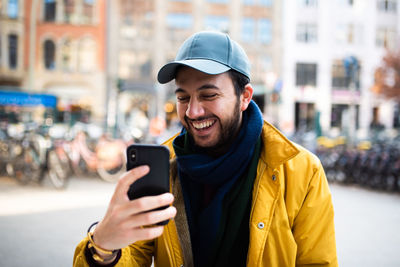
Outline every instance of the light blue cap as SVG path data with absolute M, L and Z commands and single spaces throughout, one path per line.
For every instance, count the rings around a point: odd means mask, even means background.
M 203 31 L 195 34 L 190 37 L 182 44 L 174 61 L 166 64 L 158 71 L 158 81 L 163 84 L 175 79 L 177 67 L 182 65 L 187 66 L 208 74 L 214 75 L 223 73 L 231 69 L 238 71 L 250 79 L 250 64 L 247 55 L 241 46 L 230 38 L 227 34 L 211 31 Z

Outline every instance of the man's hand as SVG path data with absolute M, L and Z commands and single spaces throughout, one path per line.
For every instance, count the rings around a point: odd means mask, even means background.
M 152 226 L 157 223 L 173 218 L 176 214 L 176 208 L 172 206 L 164 209 L 148 212 L 150 210 L 172 204 L 174 199 L 172 194 L 168 193 L 156 196 L 143 197 L 133 200 L 129 200 L 127 193 L 131 184 L 149 172 L 149 166 L 141 166 L 131 170 L 121 177 L 118 182 L 106 213 L 103 219 L 95 229 L 93 237 L 95 244 L 104 249 L 109 250 L 113 250 L 123 248 L 137 241 L 153 239 L 159 236 L 163 233 L 163 226 Z

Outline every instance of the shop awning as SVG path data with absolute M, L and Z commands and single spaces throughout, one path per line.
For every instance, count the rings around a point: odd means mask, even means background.
M 53 108 L 56 107 L 57 102 L 57 98 L 55 96 L 47 94 L 29 93 L 25 92 L 5 91 L 0 91 L 0 105 L 7 105 L 30 106 L 38 106 L 40 105 Z

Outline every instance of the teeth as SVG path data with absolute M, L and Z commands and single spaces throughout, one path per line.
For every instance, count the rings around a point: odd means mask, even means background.
M 194 128 L 199 129 L 203 129 L 211 126 L 214 122 L 212 121 L 207 121 L 203 122 L 194 122 L 192 123 L 194 127 Z

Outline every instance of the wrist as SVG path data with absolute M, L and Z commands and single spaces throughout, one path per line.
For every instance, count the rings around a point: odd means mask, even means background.
M 88 230 L 88 248 L 91 254 L 93 259 L 98 263 L 102 265 L 104 264 L 105 265 L 113 262 L 116 258 L 120 250 L 119 249 L 115 250 L 111 250 L 105 249 L 99 246 L 94 240 L 94 233 L 92 232 L 92 228 L 97 225 L 98 222 L 96 222 L 91 225 Z

